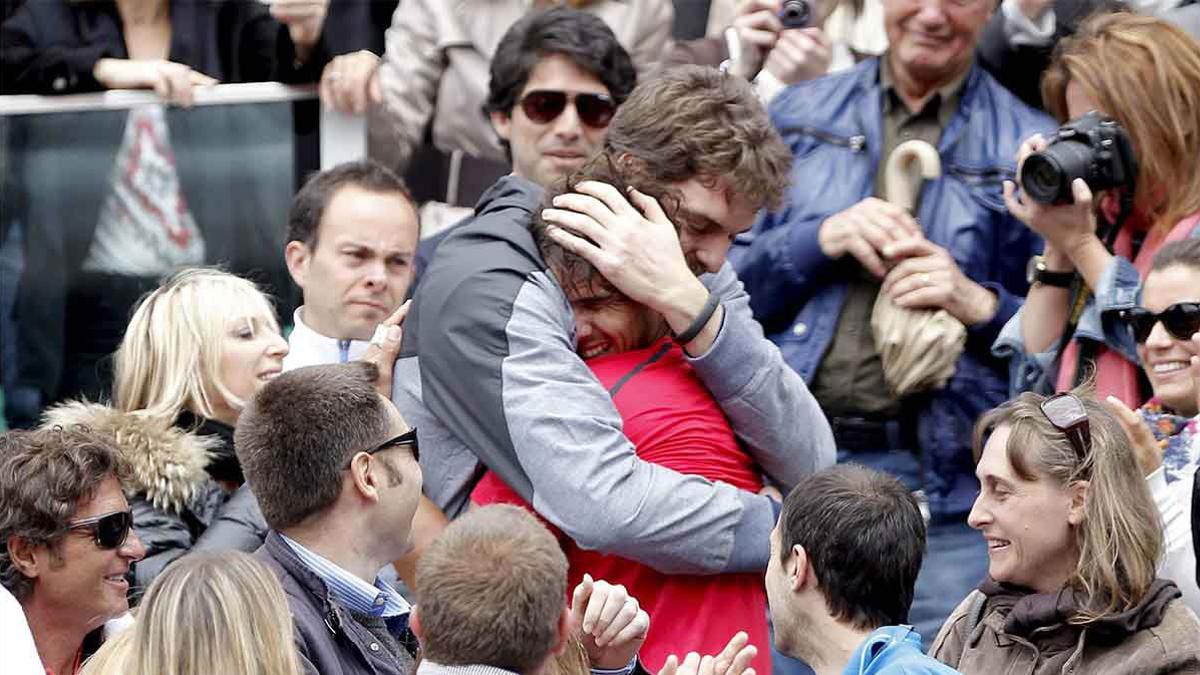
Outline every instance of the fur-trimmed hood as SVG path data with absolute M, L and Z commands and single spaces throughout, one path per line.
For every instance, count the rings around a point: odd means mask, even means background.
M 124 488 L 130 496 L 141 496 L 157 508 L 179 513 L 191 503 L 210 480 L 206 468 L 215 449 L 222 444 L 220 438 L 208 436 L 199 436 L 166 422 L 135 413 L 125 413 L 103 404 L 74 401 L 50 407 L 43 415 L 44 426 L 64 426 L 81 425 L 109 437 L 120 451 L 129 473 L 129 480 Z

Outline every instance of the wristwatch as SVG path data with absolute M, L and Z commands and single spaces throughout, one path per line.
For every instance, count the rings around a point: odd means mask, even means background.
M 1052 271 L 1047 269 L 1044 256 L 1040 255 L 1034 255 L 1029 260 L 1026 270 L 1026 279 L 1028 284 L 1039 283 L 1049 286 L 1064 288 L 1070 288 L 1075 276 L 1074 271 Z

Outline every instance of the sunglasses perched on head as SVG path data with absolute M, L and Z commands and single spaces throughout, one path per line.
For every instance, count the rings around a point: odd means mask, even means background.
M 616 111 L 616 104 L 611 97 L 603 94 L 589 93 L 569 94 L 563 91 L 545 90 L 534 90 L 522 97 L 519 104 L 526 117 L 538 124 L 546 124 L 558 118 L 564 111 L 568 102 L 573 102 L 579 119 L 584 125 L 594 128 L 606 128 Z
M 1070 393 L 1060 393 L 1045 399 L 1040 406 L 1042 412 L 1054 427 L 1063 433 L 1067 437 L 1080 461 L 1086 458 L 1090 450 L 1091 440 L 1089 418 L 1082 400 Z
M 1190 340 L 1195 333 L 1200 331 L 1200 302 L 1182 302 L 1171 305 L 1157 315 L 1144 308 L 1138 307 L 1125 310 L 1119 316 L 1132 327 L 1136 341 L 1140 344 L 1145 342 L 1157 323 L 1162 322 L 1167 331 L 1176 339 Z
M 407 446 L 411 448 L 412 455 L 414 460 L 419 461 L 419 447 L 417 437 L 417 429 L 414 427 L 408 431 L 398 436 L 392 438 L 370 449 L 363 451 L 367 454 L 372 455 L 382 451 L 394 448 Z M 348 462 L 346 467 L 348 469 L 353 460 L 353 455 Z
M 124 543 L 132 527 L 133 520 L 132 511 L 119 511 L 91 518 L 76 521 L 68 523 L 68 530 L 85 530 L 92 536 L 98 548 L 108 550 L 116 549 Z

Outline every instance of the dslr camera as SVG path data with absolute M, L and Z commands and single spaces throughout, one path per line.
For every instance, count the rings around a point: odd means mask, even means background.
M 810 4 L 807 0 L 785 0 L 778 16 L 782 23 L 783 29 L 791 29 L 804 28 L 809 26 L 813 16 L 812 10 Z
M 1092 111 L 1063 125 L 1049 140 L 1046 148 L 1027 157 L 1020 171 L 1019 182 L 1023 192 L 1038 202 L 1049 204 L 1073 204 L 1071 184 L 1077 178 L 1082 178 L 1093 192 L 1123 186 L 1134 187 L 1138 166 L 1127 132 L 1115 121 Z

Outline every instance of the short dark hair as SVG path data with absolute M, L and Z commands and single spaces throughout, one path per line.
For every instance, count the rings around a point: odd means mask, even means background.
M 291 527 L 330 507 L 341 493 L 344 467 L 356 453 L 385 441 L 391 423 L 375 385 L 379 369 L 365 361 L 304 367 L 285 372 L 266 384 L 241 413 L 235 432 L 235 448 L 246 478 L 269 525 L 276 531 Z
M 858 630 L 872 630 L 880 626 L 906 624 L 926 543 L 926 527 L 918 503 L 909 490 L 894 477 L 860 465 L 848 464 L 835 466 L 804 477 L 786 498 L 779 521 L 781 562 L 787 562 L 795 545 L 802 546 L 807 553 L 828 609 L 837 620 L 850 623 Z
M 417 600 L 424 658 L 445 665 L 486 665 L 524 674 L 532 673 L 550 655 L 557 639 L 558 620 L 565 606 L 567 583 L 567 561 L 554 535 L 525 509 L 509 505 L 491 505 L 471 510 L 448 525 L 419 560 L 416 572 Z
M 483 109 L 485 114 L 496 112 L 510 114 L 531 73 L 541 59 L 554 53 L 566 56 L 581 69 L 590 73 L 602 82 L 618 106 L 630 95 L 637 82 L 636 70 L 629 55 L 606 23 L 594 14 L 565 7 L 556 7 L 526 15 L 511 26 L 501 39 L 491 62 L 489 90 Z
M 55 546 L 68 531 L 67 526 L 82 502 L 92 499 L 99 484 L 107 477 L 125 478 L 125 469 L 118 450 L 103 436 L 80 426 L 66 428 L 55 426 L 26 431 L 10 431 L 0 436 L 0 519 L 0 583 L 20 601 L 33 590 L 33 583 L 13 565 L 8 546 L 10 538 L 19 537 L 36 546 Z
M 374 193 L 399 193 L 415 207 L 415 202 L 403 179 L 383 165 L 372 160 L 358 160 L 344 163 L 312 175 L 294 197 L 288 216 L 287 242 L 300 241 L 311 249 L 317 246 L 319 235 L 319 226 L 325 210 L 333 197 L 341 188 L 349 184 Z
M 605 138 L 604 150 L 617 158 L 628 154 L 643 164 L 650 180 L 663 185 L 695 179 L 725 180 L 730 202 L 736 196 L 755 209 L 780 207 L 790 182 L 792 154 L 772 124 L 761 102 L 746 80 L 708 67 L 686 65 L 669 69 L 640 84 L 615 114 Z
M 591 158 L 580 168 L 547 190 L 543 198 L 543 208 L 551 207 L 556 196 L 573 192 L 578 184 L 587 181 L 595 181 L 611 185 L 624 195 L 632 188 L 656 200 L 668 218 L 678 228 L 680 224 L 678 216 L 682 198 L 678 192 L 648 178 L 637 163 L 628 163 L 625 167 L 608 153 L 602 152 Z M 541 217 L 541 209 L 537 209 L 531 220 L 531 230 L 543 260 L 563 289 L 599 287 L 609 289 L 619 296 L 625 296 L 585 258 L 567 249 L 547 235 L 548 223 Z

